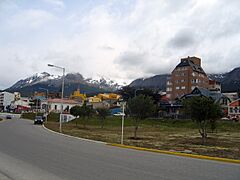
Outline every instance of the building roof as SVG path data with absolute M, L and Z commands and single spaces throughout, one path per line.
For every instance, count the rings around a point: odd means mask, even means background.
M 194 64 L 193 60 L 190 59 L 194 57 L 189 57 L 187 58 L 181 59 L 181 61 L 176 67 L 176 68 L 180 67 L 184 67 L 189 66 L 191 67 L 193 71 L 199 72 L 205 74 L 206 74 L 202 68 L 202 67 L 196 64 Z
M 48 99 L 48 103 L 58 103 L 71 104 L 78 104 L 80 103 L 74 100 L 64 99 L 60 99 L 56 98 L 54 99 Z
M 238 99 L 234 101 L 229 104 L 229 106 L 233 107 L 240 106 L 240 99 Z
M 189 94 L 184 95 L 182 98 L 186 98 L 196 96 L 204 96 L 210 98 L 211 98 L 215 101 L 217 102 L 218 101 L 222 98 L 227 98 L 226 96 L 221 93 L 217 92 L 213 92 L 205 88 L 199 87 L 195 87 L 191 93 Z

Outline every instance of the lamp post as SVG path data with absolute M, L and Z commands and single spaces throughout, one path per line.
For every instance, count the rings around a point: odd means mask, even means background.
M 38 89 L 45 90 L 47 92 L 46 97 L 47 102 L 46 113 L 46 121 L 47 123 L 48 110 L 48 89 L 44 88 L 39 87 L 41 88 Z
M 125 112 L 125 108 L 126 102 L 123 102 L 122 105 L 123 110 L 122 115 L 122 122 L 121 135 L 121 144 L 123 144 L 123 136 L 124 130 L 123 132 L 124 128 L 124 122 Z
M 62 70 L 63 72 L 62 83 L 62 87 L 61 100 L 62 98 L 61 105 L 61 110 L 59 124 L 59 132 L 62 132 L 62 120 L 61 120 L 63 112 L 63 103 L 64 89 L 64 84 L 65 72 L 65 68 L 63 67 L 57 66 L 50 64 L 47 65 L 50 67 L 54 67 Z

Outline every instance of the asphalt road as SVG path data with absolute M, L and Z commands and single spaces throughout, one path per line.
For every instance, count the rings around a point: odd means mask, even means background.
M 11 119 L 0 123 L 0 179 L 29 180 L 50 180 L 54 179 L 95 180 L 140 180 L 144 179 L 149 180 L 234 180 L 240 180 L 240 165 L 228 163 L 182 157 L 125 149 L 109 146 L 104 144 L 84 141 L 52 133 L 39 126 L 34 125 L 30 120 Z

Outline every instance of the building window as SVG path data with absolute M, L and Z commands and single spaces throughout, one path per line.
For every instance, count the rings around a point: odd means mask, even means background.
M 185 82 L 185 79 L 182 79 L 181 82 Z
M 198 83 L 200 81 L 197 79 L 192 79 L 192 83 Z
M 57 105 L 56 106 L 55 104 L 54 109 L 57 110 Z
M 196 87 L 194 86 L 192 86 L 191 89 L 192 90 Z
M 178 85 L 176 88 L 177 90 L 181 88 L 179 87 Z
M 167 91 L 172 91 L 172 88 L 169 88 L 168 86 Z
M 182 85 L 181 89 L 185 89 L 187 87 L 183 86 Z

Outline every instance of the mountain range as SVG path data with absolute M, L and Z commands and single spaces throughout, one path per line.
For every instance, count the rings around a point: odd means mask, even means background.
M 65 76 L 64 96 L 67 97 L 74 91 L 80 87 L 81 93 L 87 93 L 85 94 L 93 95 L 98 93 L 111 92 L 118 90 L 122 86 L 112 80 L 101 77 L 98 80 L 90 78 L 85 78 L 79 73 L 70 73 Z M 46 72 L 41 72 L 43 73 L 38 73 L 30 77 L 20 80 L 13 85 L 9 88 L 4 90 L 10 92 L 20 92 L 24 96 L 31 96 L 34 92 L 39 91 L 44 91 L 40 88 L 48 89 L 49 92 L 61 92 L 62 78 L 61 76 L 51 75 Z M 240 67 L 238 67 L 229 72 L 225 73 L 215 74 L 208 74 L 208 78 L 221 82 L 222 88 L 222 92 L 235 92 L 240 90 Z M 147 78 L 140 78 L 133 81 L 129 84 L 130 87 L 141 88 L 145 88 L 158 89 L 164 91 L 166 90 L 166 84 L 167 78 L 171 74 L 161 74 L 157 75 Z
M 96 80 L 89 78 L 85 78 L 79 73 L 70 73 L 65 76 L 64 81 L 64 95 L 65 97 L 70 96 L 70 94 L 74 91 L 79 88 L 82 94 L 83 93 L 90 94 L 94 94 L 106 92 L 111 92 L 116 90 L 121 86 L 115 82 L 102 77 L 100 79 Z M 13 92 L 19 92 L 24 96 L 31 96 L 34 92 L 39 91 L 43 91 L 43 89 L 47 89 L 50 92 L 61 92 L 62 78 L 62 76 L 58 76 L 50 75 L 50 74 L 46 72 L 41 72 L 43 73 L 37 73 L 34 75 L 25 79 L 20 80 L 13 85 L 9 88 L 4 91 Z
M 221 83 L 222 91 L 223 92 L 235 92 L 240 90 L 240 67 L 238 67 L 229 72 L 225 73 L 215 74 L 208 74 L 208 77 L 213 80 L 216 80 Z M 166 89 L 166 85 L 167 77 L 170 77 L 170 74 L 164 74 L 160 75 L 156 75 L 152 77 L 146 78 L 140 78 L 133 81 L 129 84 L 130 87 L 141 88 L 148 88 L 159 89 L 163 91 L 167 90 Z

